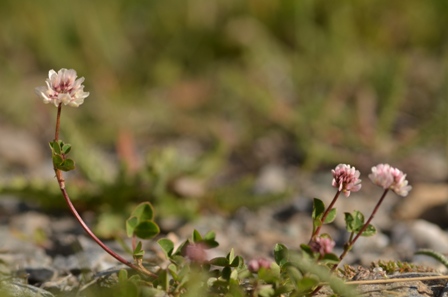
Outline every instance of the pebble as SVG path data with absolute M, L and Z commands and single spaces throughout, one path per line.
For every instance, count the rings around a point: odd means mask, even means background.
M 40 288 L 29 284 L 23 283 L 19 280 L 20 281 L 2 281 L 0 289 L 0 296 L 17 297 L 54 297 L 54 295 L 46 290 Z
M 409 234 L 414 239 L 415 245 L 417 249 L 422 248 L 426 248 L 434 250 L 441 253 L 445 253 L 448 252 L 448 237 L 447 233 L 438 226 L 424 220 L 415 220 L 409 224 Z

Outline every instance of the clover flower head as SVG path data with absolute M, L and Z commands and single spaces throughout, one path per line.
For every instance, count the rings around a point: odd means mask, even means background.
M 359 171 L 349 165 L 345 164 L 338 164 L 332 172 L 333 175 L 332 186 L 338 189 L 338 191 L 342 191 L 347 198 L 353 190 L 355 192 L 360 190 L 362 185 L 361 184 L 361 179 L 359 179 L 360 173 Z
M 409 192 L 412 188 L 408 183 L 406 179 L 406 175 L 398 169 L 393 167 L 388 164 L 379 164 L 379 165 L 372 167 L 372 172 L 369 176 L 370 180 L 375 184 L 385 189 L 390 189 L 398 195 L 403 197 L 407 196 Z
M 394 181 L 391 187 L 392 190 L 398 195 L 403 197 L 407 196 L 409 192 L 412 188 L 412 186 L 408 185 L 408 181 L 406 180 L 406 176 L 403 172 L 396 168 L 393 168 L 391 171 Z
M 46 86 L 42 86 L 35 88 L 36 94 L 41 98 L 45 104 L 52 103 L 57 107 L 61 104 L 77 107 L 83 103 L 85 98 L 89 97 L 89 92 L 84 92 L 84 87 L 82 84 L 84 80 L 84 77 L 77 79 L 77 74 L 75 70 L 62 68 L 57 72 L 53 70 L 49 70 L 49 77 L 46 81 Z
M 192 262 L 201 263 L 205 262 L 207 258 L 206 248 L 204 244 L 199 243 L 197 244 L 191 243 L 186 246 L 185 252 L 184 252 L 186 257 L 190 259 Z
M 253 259 L 249 261 L 248 266 L 248 270 L 254 273 L 257 273 L 261 267 L 262 268 L 269 269 L 271 266 L 271 261 L 265 258 L 259 258 L 257 259 Z
M 313 252 L 318 252 L 322 257 L 326 254 L 331 253 L 335 245 L 335 243 L 331 238 L 325 237 L 318 237 L 314 239 L 310 242 L 310 247 Z
M 383 189 L 387 189 L 390 188 L 394 180 L 394 179 L 391 173 L 392 167 L 388 164 L 380 164 L 371 168 L 372 172 L 373 173 L 369 174 L 369 179 L 375 184 L 383 188 Z

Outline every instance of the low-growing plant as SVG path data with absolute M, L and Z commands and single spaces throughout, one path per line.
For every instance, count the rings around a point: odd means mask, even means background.
M 329 234 L 321 234 L 322 225 L 333 222 L 337 214 L 336 203 L 341 194 L 347 196 L 361 189 L 360 172 L 350 165 L 340 163 L 332 172 L 333 177 L 332 186 L 338 190 L 328 207 L 318 198 L 314 198 L 312 215 L 313 223 L 312 233 L 307 244 L 302 244 L 298 250 L 292 250 L 279 242 L 273 249 L 274 260 L 263 258 L 252 259 L 246 263 L 242 257 L 237 255 L 233 249 L 226 256 L 209 259 L 207 251 L 219 246 L 214 231 L 201 236 L 197 229 L 193 231 L 192 237 L 176 247 L 174 242 L 165 238 L 159 239 L 158 243 L 165 255 L 167 263 L 149 269 L 144 260 L 145 253 L 141 240 L 153 239 L 160 231 L 154 220 L 154 210 L 150 202 L 143 202 L 134 209 L 126 221 L 126 233 L 132 240 L 132 262 L 125 259 L 105 245 L 84 222 L 69 197 L 63 172 L 75 169 L 76 165 L 75 161 L 69 157 L 72 147 L 59 138 L 62 106 L 66 105 L 78 107 L 90 93 L 83 91 L 83 78 L 78 79 L 75 70 L 62 69 L 57 72 L 51 69 L 45 86 L 36 88 L 36 93 L 43 99 L 44 103 L 53 103 L 57 108 L 57 114 L 54 140 L 50 142 L 54 170 L 60 190 L 72 213 L 90 237 L 108 253 L 116 259 L 139 273 L 129 277 L 125 269 L 118 274 L 118 294 L 130 296 L 310 296 L 317 294 L 324 285 L 329 285 L 335 294 L 346 296 L 356 296 L 356 291 L 344 285 L 344 281 L 336 276 L 335 270 L 360 237 L 374 235 L 376 230 L 371 223 L 380 206 L 389 191 L 405 197 L 411 189 L 403 172 L 387 164 L 373 166 L 369 179 L 384 190 L 372 212 L 366 221 L 364 214 L 357 210 L 344 214 L 346 227 L 349 238 L 343 247 L 343 251 L 339 256 L 333 253 L 335 243 Z

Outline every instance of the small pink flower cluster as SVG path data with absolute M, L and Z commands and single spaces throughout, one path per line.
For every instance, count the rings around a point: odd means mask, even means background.
M 318 237 L 314 239 L 310 242 L 310 247 L 313 252 L 318 252 L 322 257 L 326 254 L 331 253 L 335 245 L 334 241 L 327 237 Z
M 45 104 L 52 103 L 57 107 L 61 104 L 77 107 L 83 103 L 85 98 L 89 97 L 89 92 L 84 92 L 82 84 L 84 80 L 84 77 L 77 79 L 77 74 L 75 70 L 71 69 L 68 70 L 63 68 L 56 73 L 53 69 L 49 71 L 49 77 L 46 81 L 46 86 L 36 87 L 35 91 L 38 96 L 42 98 Z
M 332 186 L 343 192 L 346 197 L 350 196 L 351 191 L 355 192 L 361 190 L 361 179 L 359 179 L 360 173 L 359 171 L 349 165 L 345 164 L 340 164 L 332 171 L 333 177 Z
M 257 258 L 259 259 L 254 259 L 250 260 L 247 266 L 249 271 L 250 271 L 253 273 L 257 273 L 261 267 L 262 268 L 269 269 L 271 266 L 272 261 L 269 260 L 265 258 Z
M 389 189 L 393 191 L 398 195 L 403 197 L 407 196 L 409 192 L 412 188 L 408 183 L 406 176 L 403 172 L 396 168 L 392 167 L 388 164 L 379 164 L 379 165 L 372 167 L 372 172 L 369 176 L 370 180 L 377 185 L 385 189 Z
M 191 243 L 186 246 L 185 252 L 185 256 L 191 260 L 192 262 L 201 263 L 205 262 L 207 259 L 207 254 L 205 246 L 202 244 L 197 244 Z
M 389 189 L 393 191 L 398 195 L 405 197 L 412 188 L 406 179 L 406 175 L 402 171 L 387 164 L 379 164 L 379 165 L 372 167 L 372 172 L 369 177 L 372 182 L 384 189 Z M 332 186 L 343 192 L 346 197 L 350 196 L 351 191 L 355 192 L 360 190 L 361 186 L 360 172 L 350 165 L 340 164 L 332 171 L 333 177 Z

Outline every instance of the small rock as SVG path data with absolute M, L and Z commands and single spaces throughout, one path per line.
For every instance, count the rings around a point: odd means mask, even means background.
M 285 171 L 283 167 L 276 165 L 266 165 L 262 170 L 258 178 L 255 183 L 255 192 L 258 194 L 280 194 L 285 192 L 287 185 Z
M 56 273 L 53 269 L 47 268 L 25 268 L 24 271 L 27 274 L 28 282 L 33 285 L 36 284 L 42 284 L 43 282 L 50 281 L 56 274 Z
M 0 129 L 0 133 L 2 140 L 0 143 L 0 160 L 7 163 L 9 167 L 11 164 L 17 166 L 31 170 L 40 165 L 43 159 L 43 152 L 40 144 L 33 136 L 26 132 L 4 127 Z
M 448 236 L 445 231 L 438 226 L 424 220 L 417 220 L 409 224 L 409 233 L 414 239 L 417 248 L 428 248 L 436 251 L 442 253 L 448 252 Z
M 30 285 L 21 283 L 16 281 L 7 282 L 5 281 L 1 283 L 0 292 L 0 296 L 17 297 L 55 297 L 52 293 L 37 287 Z
M 448 197 L 448 185 L 445 183 L 423 183 L 414 185 L 409 197 L 400 201 L 396 213 L 399 219 L 405 219 L 407 220 L 420 218 L 423 214 L 431 209 L 437 210 L 442 208 L 442 211 L 435 217 L 435 212 L 434 210 L 431 216 L 431 221 L 444 220 L 448 223 L 446 219 L 448 216 L 448 212 L 446 208 Z

